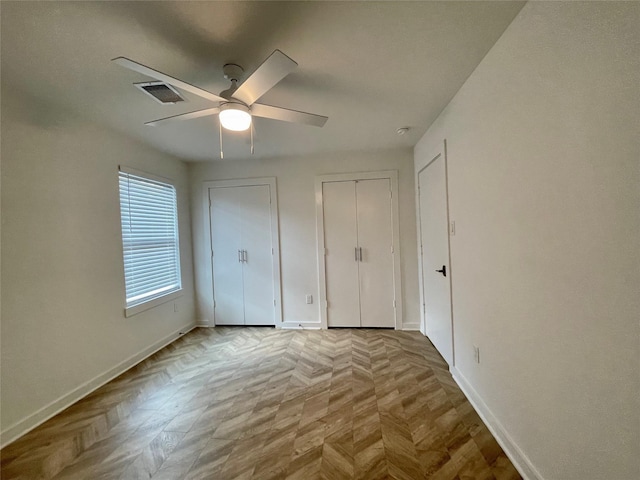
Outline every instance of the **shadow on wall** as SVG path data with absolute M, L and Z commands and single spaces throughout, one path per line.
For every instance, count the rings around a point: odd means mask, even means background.
M 60 128 L 65 128 L 84 125 L 85 120 L 79 116 L 76 112 L 69 108 L 32 95 L 25 90 L 14 85 L 9 86 L 2 84 L 2 98 L 0 110 L 2 117 L 10 117 L 15 122 L 34 126 L 44 130 L 54 130 Z

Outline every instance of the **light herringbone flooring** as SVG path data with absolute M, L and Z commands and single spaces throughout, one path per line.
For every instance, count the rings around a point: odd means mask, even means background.
M 513 479 L 520 477 L 450 376 L 444 363 L 428 340 L 417 332 L 358 329 L 318 331 L 291 331 L 262 328 L 219 328 L 194 330 L 1 451 L 2 479 L 185 479 L 417 479 Z

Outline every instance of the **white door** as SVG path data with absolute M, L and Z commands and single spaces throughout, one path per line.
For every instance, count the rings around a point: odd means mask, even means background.
M 242 203 L 243 207 L 242 220 L 242 248 L 244 250 L 243 273 L 245 325 L 275 325 L 275 314 L 271 233 L 270 194 L 269 185 L 257 185 L 237 188 L 242 191 Z
M 270 189 L 269 185 L 210 188 L 209 192 L 210 206 L 210 221 L 213 261 L 214 317 L 216 325 L 275 325 L 275 317 L 272 237 L 271 232 Z
M 324 232 L 327 311 L 327 322 L 329 327 L 360 327 L 360 304 L 358 280 L 357 224 L 355 190 L 355 182 L 351 181 L 322 183 Z
M 209 190 L 210 208 L 210 222 L 213 259 L 213 277 L 215 324 L 220 325 L 244 325 L 244 293 L 242 269 L 242 243 L 241 238 L 242 226 L 242 197 L 238 188 L 215 188 Z
M 372 180 L 360 180 L 356 182 L 357 221 L 359 259 L 358 265 L 359 273 L 360 317 L 362 327 L 395 327 L 393 268 L 391 197 L 390 179 L 374 179 Z
M 393 241 L 390 182 L 388 178 L 367 180 L 327 182 L 322 184 L 324 233 L 327 312 L 327 323 L 329 327 L 395 327 L 393 252 L 392 247 Z
M 449 365 L 453 365 L 453 341 L 450 282 L 447 198 L 445 161 L 444 156 L 440 155 L 418 173 L 419 192 L 420 226 L 422 253 L 422 271 L 425 320 L 424 331 L 428 337 Z

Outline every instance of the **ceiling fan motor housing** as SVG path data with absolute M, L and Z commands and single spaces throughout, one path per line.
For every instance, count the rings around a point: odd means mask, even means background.
M 223 72 L 226 79 L 230 80 L 232 84 L 231 87 L 221 92 L 220 91 L 220 96 L 228 100 L 232 100 L 232 96 L 238 88 L 237 84 L 241 77 L 244 71 L 239 65 L 235 64 L 225 64 L 223 67 Z
M 229 63 L 224 65 L 223 68 L 224 77 L 229 80 L 234 81 L 239 81 L 242 77 L 244 70 L 242 67 L 236 64 Z

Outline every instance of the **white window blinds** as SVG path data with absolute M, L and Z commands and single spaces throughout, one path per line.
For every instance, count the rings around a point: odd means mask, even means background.
M 120 202 L 126 290 L 126 304 L 127 308 L 158 298 L 181 289 L 176 193 L 175 186 L 140 176 L 121 170 L 119 175 Z

